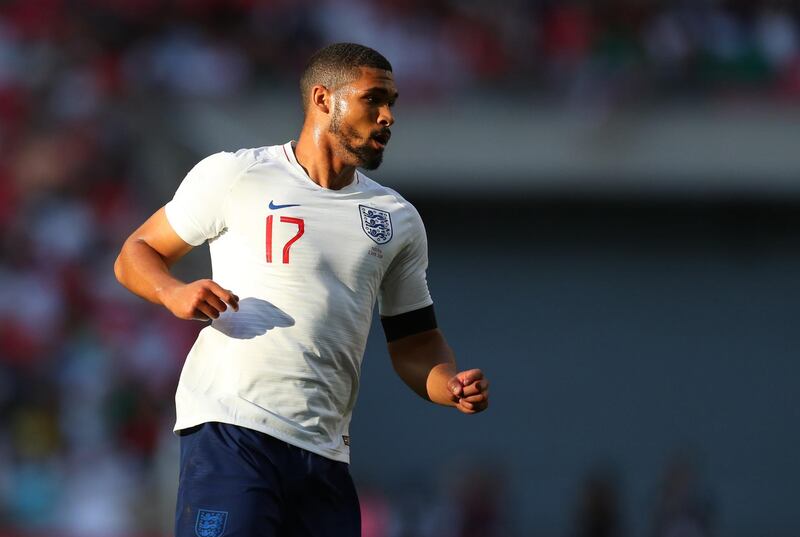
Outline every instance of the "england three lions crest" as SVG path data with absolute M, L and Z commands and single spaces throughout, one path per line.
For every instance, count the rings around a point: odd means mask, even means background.
M 360 205 L 359 207 L 363 230 L 370 238 L 378 244 L 384 244 L 390 241 L 393 235 L 393 231 L 391 221 L 391 217 L 389 212 Z
M 228 513 L 224 511 L 218 511 L 199 509 L 197 518 L 195 532 L 198 537 L 221 537 L 225 532 Z

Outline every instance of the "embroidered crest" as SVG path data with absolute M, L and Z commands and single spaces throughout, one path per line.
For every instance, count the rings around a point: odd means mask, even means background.
M 201 509 L 198 512 L 195 532 L 198 537 L 221 537 L 225 531 L 228 513 L 223 511 L 217 511 Z
M 378 244 L 384 244 L 390 241 L 393 235 L 390 213 L 386 211 L 360 205 L 359 207 L 363 230 L 370 238 Z

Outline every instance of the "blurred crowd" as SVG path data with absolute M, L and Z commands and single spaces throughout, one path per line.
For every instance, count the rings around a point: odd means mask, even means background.
M 154 108 L 180 98 L 229 98 L 273 84 L 293 85 L 309 54 L 330 41 L 351 40 L 377 47 L 393 62 L 403 95 L 418 101 L 475 91 L 564 96 L 578 103 L 598 99 L 724 98 L 731 95 L 783 100 L 800 98 L 800 9 L 791 2 L 604 2 L 592 8 L 585 2 L 368 0 L 178 0 L 167 4 L 158 0 L 18 0 L 0 4 L 0 296 L 0 528 L 51 535 L 125 535 L 160 531 L 159 491 L 171 488 L 176 469 L 159 461 L 171 460 L 172 395 L 182 361 L 200 325 L 175 321 L 168 314 L 129 295 L 113 280 L 112 264 L 122 241 L 153 205 L 142 184 L 136 156 L 140 142 L 130 129 L 127 102 L 155 97 Z M 391 509 L 376 496 L 365 495 L 365 504 L 379 528 Z
M 269 83 L 293 83 L 312 51 L 331 41 L 355 41 L 376 47 L 390 59 L 407 95 L 429 99 L 474 89 L 557 95 L 572 92 L 583 98 L 625 87 L 637 97 L 714 96 L 731 92 L 794 99 L 800 94 L 800 35 L 797 3 L 779 0 L 749 1 L 676 0 L 663 2 L 612 0 L 604 2 L 509 0 L 490 2 L 446 0 L 267 0 L 180 0 L 168 3 L 161 0 L 38 0 L 4 2 L 0 10 L 0 77 L 4 114 L 23 112 L 41 97 L 54 115 L 73 117 L 95 114 L 98 108 L 135 93 L 154 92 L 160 95 L 217 97 L 228 96 Z

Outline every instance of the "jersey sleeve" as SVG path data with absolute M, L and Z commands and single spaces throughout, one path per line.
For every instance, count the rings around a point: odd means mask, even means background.
M 428 287 L 426 275 L 428 264 L 427 239 L 425 229 L 420 216 L 413 210 L 412 232 L 409 240 L 392 262 L 383 279 L 378 297 L 379 312 L 381 316 L 393 316 L 426 307 L 433 303 Z
M 234 153 L 220 152 L 203 159 L 190 170 L 178 188 L 172 200 L 165 205 L 165 210 L 168 221 L 178 235 L 189 244 L 197 246 L 210 239 L 217 237 L 226 227 L 225 214 L 227 207 L 227 202 L 231 188 L 243 170 L 243 163 Z

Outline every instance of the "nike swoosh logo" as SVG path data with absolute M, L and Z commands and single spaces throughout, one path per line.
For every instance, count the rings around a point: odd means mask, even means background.
M 275 210 L 289 207 L 293 207 L 300 206 L 300 204 L 289 204 L 277 205 L 271 200 L 269 204 L 269 209 L 271 210 Z

